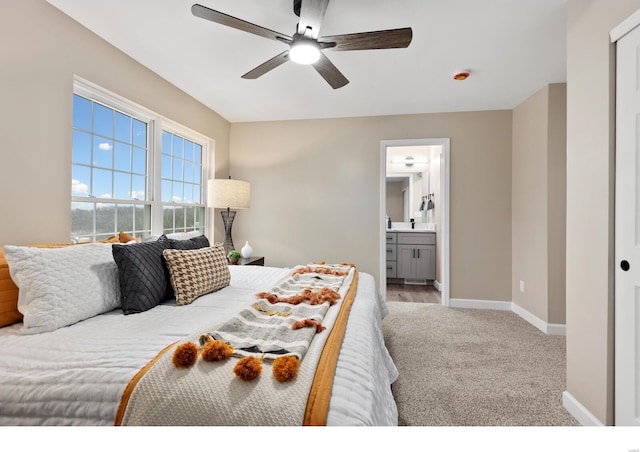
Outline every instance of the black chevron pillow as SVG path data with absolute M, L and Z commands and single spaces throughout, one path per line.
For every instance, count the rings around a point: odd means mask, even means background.
M 171 247 L 166 238 L 162 238 L 157 241 L 131 244 L 127 245 L 113 245 L 112 250 L 114 259 L 118 267 L 121 295 L 121 303 L 124 314 L 139 313 L 151 309 L 167 299 L 169 294 L 173 292 L 170 283 L 168 273 L 162 251 Z
M 210 243 L 206 236 L 203 235 L 184 240 L 182 240 L 167 238 L 171 249 L 182 250 L 188 250 L 204 248 L 210 246 Z

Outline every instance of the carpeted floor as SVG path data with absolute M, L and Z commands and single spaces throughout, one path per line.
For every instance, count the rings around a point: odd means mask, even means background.
M 449 308 L 436 304 L 403 302 L 388 302 L 390 314 L 383 320 L 383 331 L 387 346 L 401 375 L 392 387 L 399 411 L 399 424 L 406 426 L 570 426 L 579 425 L 562 405 L 562 393 L 565 389 L 565 336 L 546 335 L 514 313 L 503 311 Z

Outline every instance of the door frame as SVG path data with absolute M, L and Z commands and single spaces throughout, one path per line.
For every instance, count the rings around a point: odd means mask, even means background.
M 441 294 L 441 304 L 448 307 L 450 303 L 450 138 L 423 138 L 416 139 L 382 140 L 380 146 L 380 190 L 379 235 L 380 285 L 379 290 L 382 296 L 386 301 L 386 224 L 384 220 L 386 215 L 386 165 L 387 147 L 416 146 L 442 146 L 441 165 L 442 223 L 437 233 L 442 234 L 442 260 L 440 288 Z
M 618 145 L 625 143 L 629 129 L 627 121 L 625 131 L 621 133 L 621 118 L 626 118 L 622 113 L 618 104 L 619 94 L 616 92 L 616 138 L 615 191 L 616 195 L 615 204 L 615 245 L 614 249 L 615 257 L 614 263 L 615 267 L 615 297 L 614 306 L 615 316 L 614 339 L 615 343 L 614 352 L 614 425 L 638 425 L 638 417 L 633 418 L 632 413 L 640 395 L 637 385 L 638 371 L 637 372 L 638 361 L 637 350 L 638 344 L 634 344 L 630 347 L 628 342 L 629 336 L 637 337 L 638 324 L 635 325 L 635 333 L 630 332 L 628 320 L 637 316 L 636 312 L 629 306 L 633 300 L 628 299 L 627 285 L 631 284 L 632 275 L 623 274 L 618 264 L 622 259 L 628 259 L 632 261 L 632 269 L 638 264 L 631 259 L 631 254 L 628 249 L 628 230 L 623 229 L 622 224 L 629 219 L 623 216 L 627 213 L 619 204 L 623 202 L 619 196 L 628 187 L 621 187 L 623 177 L 628 162 L 622 162 L 623 152 L 619 152 Z M 610 41 L 615 44 L 626 35 L 640 27 L 640 10 L 638 10 L 610 32 Z M 618 63 L 616 63 L 616 86 L 619 85 L 620 76 Z M 636 361 L 629 363 L 629 354 L 634 355 Z M 618 57 L 618 48 L 614 51 Z M 635 174 L 636 182 L 639 177 Z

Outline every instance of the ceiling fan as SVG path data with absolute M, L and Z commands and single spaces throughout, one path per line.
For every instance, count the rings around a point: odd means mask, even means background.
M 412 28 L 404 28 L 328 36 L 320 36 L 319 32 L 330 0 L 293 0 L 294 13 L 300 18 L 296 32 L 291 36 L 280 33 L 195 3 L 191 8 L 193 15 L 223 25 L 290 45 L 289 49 L 270 59 L 243 75 L 243 79 L 255 79 L 274 69 L 289 60 L 303 64 L 311 64 L 333 89 L 345 86 L 349 81 L 324 54 L 321 50 L 330 49 L 340 51 L 401 48 L 408 47 L 412 39 Z

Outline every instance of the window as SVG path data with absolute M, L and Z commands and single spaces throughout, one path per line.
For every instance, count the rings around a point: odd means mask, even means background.
M 204 207 L 195 207 L 201 204 L 202 196 L 202 145 L 179 135 L 163 130 L 162 135 L 162 170 L 161 185 L 163 212 L 163 229 L 164 233 L 177 232 L 183 232 L 198 229 L 204 220 Z
M 205 206 L 202 180 L 207 168 L 208 139 L 115 96 L 83 83 L 76 82 L 73 98 L 71 209 L 71 242 L 98 241 L 115 235 L 121 230 L 132 236 L 199 230 L 205 232 Z

